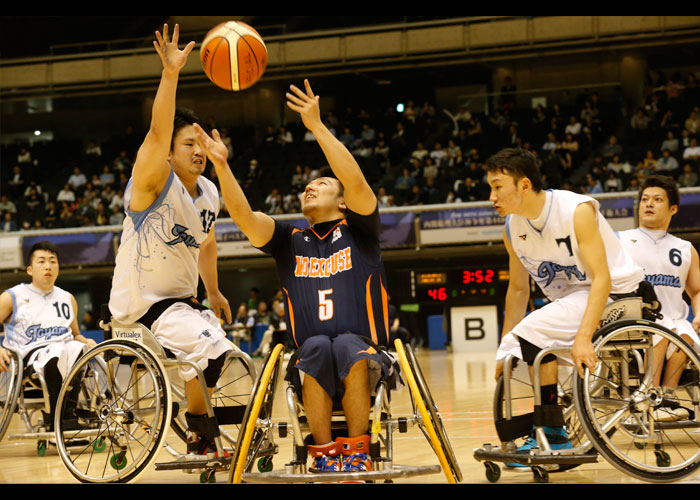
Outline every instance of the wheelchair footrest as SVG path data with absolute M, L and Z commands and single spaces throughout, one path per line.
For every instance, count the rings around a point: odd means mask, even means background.
M 299 474 L 289 473 L 285 470 L 278 470 L 265 473 L 244 473 L 242 476 L 243 481 L 251 483 L 306 483 L 317 482 L 321 483 L 353 481 L 373 481 L 387 479 L 403 478 L 415 476 L 440 473 L 442 470 L 439 465 L 431 466 L 408 466 L 394 465 L 391 469 L 361 472 L 335 472 Z
M 526 454 L 521 454 L 502 451 L 500 447 L 495 447 L 490 449 L 480 448 L 474 450 L 474 458 L 478 461 L 490 461 L 514 463 L 525 465 L 543 465 L 547 464 L 570 465 L 589 463 L 596 463 L 598 460 L 598 453 L 572 453 L 568 449 L 566 454 L 561 451 L 541 452 Z
M 228 467 L 231 463 L 232 457 L 215 458 L 211 459 L 198 455 L 184 455 L 172 462 L 156 463 L 155 466 L 155 470 L 170 470 L 193 469 L 218 468 Z

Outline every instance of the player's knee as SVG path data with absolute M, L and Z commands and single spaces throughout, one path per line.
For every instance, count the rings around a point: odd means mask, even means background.
M 209 360 L 208 366 L 203 371 L 205 381 L 208 388 L 215 387 L 220 376 L 225 361 L 229 353 L 225 353 L 218 357 L 219 358 Z
M 317 357 L 330 358 L 333 348 L 331 339 L 324 335 L 316 335 L 305 340 L 302 346 L 304 357 Z
M 537 356 L 542 350 L 542 349 L 522 338 L 518 337 L 520 343 L 522 356 L 524 361 L 526 362 L 528 366 L 532 366 Z M 544 356 L 540 364 L 544 364 L 556 361 L 557 357 L 550 353 Z

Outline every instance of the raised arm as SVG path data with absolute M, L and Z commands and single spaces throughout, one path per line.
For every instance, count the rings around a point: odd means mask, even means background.
M 222 140 L 218 131 L 213 129 L 211 138 L 198 124 L 194 124 L 194 128 L 200 143 L 206 152 L 208 157 L 215 167 L 217 175 L 226 207 L 234 222 L 245 235 L 253 246 L 261 247 L 268 243 L 273 236 L 275 224 L 272 218 L 261 212 L 253 212 L 243 191 L 234 176 L 227 162 L 228 150 Z
M 176 104 L 176 89 L 180 71 L 186 62 L 189 54 L 196 44 L 193 40 L 182 50 L 178 50 L 179 25 L 175 25 L 171 41 L 169 37 L 167 23 L 163 28 L 163 34 L 156 32 L 155 48 L 163 64 L 163 70 L 160 83 L 153 103 L 151 125 L 145 139 L 138 152 L 132 173 L 133 186 L 129 209 L 135 211 L 145 210 L 156 200 L 164 186 L 170 173 L 168 160 L 172 135 Z
M 611 289 L 611 281 L 605 247 L 597 223 L 597 215 L 595 209 L 591 203 L 582 203 L 576 209 L 574 215 L 574 229 L 578 242 L 580 254 L 586 272 L 591 274 L 591 288 L 586 308 L 571 351 L 573 360 L 578 370 L 579 375 L 583 378 L 583 365 L 587 366 L 591 371 L 595 369 L 597 361 L 592 342 L 593 334 L 597 328 L 606 305 Z
M 288 107 L 299 113 L 306 128 L 313 133 L 323 151 L 331 169 L 344 188 L 344 199 L 347 206 L 352 211 L 361 215 L 368 215 L 374 212 L 377 206 L 377 199 L 355 159 L 345 146 L 334 136 L 323 123 L 320 116 L 319 97 L 314 94 L 307 79 L 304 79 L 305 92 L 293 85 L 289 86 L 292 92 L 286 94 Z

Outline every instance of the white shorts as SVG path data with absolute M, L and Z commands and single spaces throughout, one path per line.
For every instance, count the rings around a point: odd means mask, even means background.
M 521 359 L 522 358 L 518 337 L 522 338 L 541 349 L 548 348 L 565 348 L 567 353 L 557 353 L 557 358 L 572 365 L 570 352 L 583 317 L 589 298 L 589 290 L 580 290 L 572 293 L 547 304 L 541 308 L 530 313 L 514 327 L 512 331 L 503 337 L 497 353 L 497 360 L 502 361 L 509 353 Z
M 208 365 L 209 361 L 215 359 L 228 352 L 232 351 L 232 346 L 227 339 L 218 319 L 211 310 L 201 311 L 197 310 L 182 302 L 177 302 L 164 311 L 152 325 L 152 332 L 163 347 L 171 351 L 178 360 L 195 362 L 203 371 Z M 180 374 L 186 382 L 196 377 L 196 369 L 184 364 L 180 369 Z
M 71 368 L 82 354 L 86 351 L 88 347 L 85 343 L 74 340 L 70 340 L 65 342 L 56 342 L 50 343 L 32 353 L 26 363 L 26 366 L 31 366 L 34 371 L 44 377 L 44 368 L 49 361 L 58 357 L 57 367 L 64 380 Z
M 691 345 L 696 352 L 700 353 L 700 337 L 694 330 L 691 323 L 685 319 L 672 319 L 662 318 L 658 323 L 681 336 L 686 336 L 690 338 L 689 344 Z M 669 345 L 666 355 L 667 359 L 672 355 L 675 350 L 674 345 Z M 653 340 L 654 346 L 662 339 L 658 336 L 654 336 Z M 689 339 L 683 339 L 687 341 Z

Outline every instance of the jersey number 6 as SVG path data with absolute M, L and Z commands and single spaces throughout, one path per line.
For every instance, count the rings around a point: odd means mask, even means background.
M 333 306 L 333 301 L 329 298 L 326 297 L 332 293 L 334 289 L 327 289 L 318 291 L 319 299 L 319 317 L 320 321 L 324 321 L 328 320 L 332 318 L 334 313 Z

